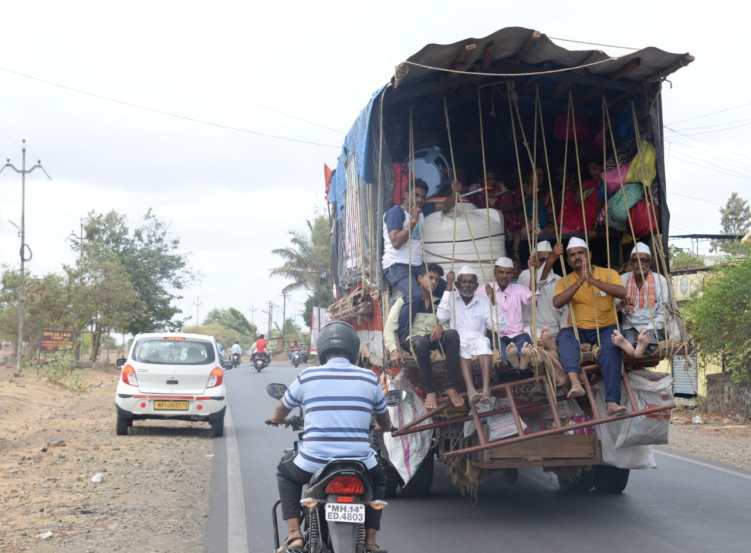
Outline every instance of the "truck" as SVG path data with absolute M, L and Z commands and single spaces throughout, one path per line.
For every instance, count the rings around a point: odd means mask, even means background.
M 502 470 L 512 480 L 520 468 L 537 467 L 556 473 L 562 490 L 619 493 L 626 488 L 631 470 L 655 466 L 650 445 L 666 442 L 672 400 L 670 377 L 652 368 L 682 345 L 680 328 L 647 359 L 625 358 L 622 383 L 629 409 L 620 416 L 608 416 L 604 409 L 596 350 L 582 353 L 585 397 L 570 401 L 557 387 L 544 361 L 525 371 L 508 370 L 496 356 L 493 377 L 493 403 L 483 411 L 476 407 L 454 408 L 444 399 L 435 411 L 427 412 L 422 404 L 421 373 L 407 351 L 401 366 L 393 367 L 384 349 L 383 322 L 396 296 L 384 279 L 381 264 L 384 240 L 383 217 L 389 206 L 400 203 L 419 177 L 429 187 L 421 257 L 450 271 L 458 264 L 473 263 L 486 283 L 492 281 L 494 259 L 506 254 L 525 261 L 539 240 L 562 242 L 574 234 L 586 238 L 595 264 L 620 269 L 635 240 L 648 242 L 656 253 L 657 269 L 669 278 L 669 262 L 666 255 L 670 215 L 667 202 L 661 89 L 668 76 L 694 60 L 689 53 L 676 54 L 649 47 L 614 58 L 599 50 L 569 50 L 555 43 L 541 31 L 510 26 L 483 38 L 469 38 L 447 45 L 429 44 L 397 66 L 391 79 L 371 97 L 346 136 L 335 170 L 326 176 L 327 194 L 332 216 L 332 270 L 337 301 L 328 308 L 328 317 L 351 322 L 362 339 L 362 362 L 379 374 L 386 389 L 406 389 L 413 398 L 390 410 L 398 430 L 381 438 L 391 494 L 424 495 L 431 489 L 436 461 L 446 463 L 453 483 L 468 494 L 476 494 L 485 475 Z M 603 198 L 595 221 L 583 219 L 579 228 L 563 222 L 566 187 L 584 202 L 582 183 L 588 161 L 602 166 L 598 188 Z M 531 199 L 533 207 L 516 213 L 491 207 L 489 182 L 492 178 L 524 198 L 523 180 L 529 171 L 542 175 Z M 545 205 L 554 221 L 540 222 L 537 207 Z M 439 355 L 434 365 L 437 379 L 445 378 Z

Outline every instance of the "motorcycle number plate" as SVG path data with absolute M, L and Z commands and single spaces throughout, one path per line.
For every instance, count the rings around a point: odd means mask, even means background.
M 350 504 L 328 503 L 325 506 L 325 518 L 327 522 L 339 522 L 359 524 L 364 524 L 365 520 L 365 505 L 361 504 Z

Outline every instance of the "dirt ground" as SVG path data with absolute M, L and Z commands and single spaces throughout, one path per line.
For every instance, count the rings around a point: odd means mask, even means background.
M 668 449 L 672 449 L 677 453 L 686 453 L 692 456 L 727 465 L 751 472 L 751 424 L 747 421 L 735 421 L 731 419 L 704 414 L 697 411 L 679 409 L 674 411 L 670 431 Z M 698 414 L 701 418 L 701 424 L 694 424 L 691 419 Z
M 203 538 L 208 513 L 212 438 L 207 424 L 182 422 L 138 421 L 130 436 L 116 437 L 113 401 L 117 371 L 84 370 L 79 383 L 86 391 L 75 392 L 36 376 L 33 369 L 27 370 L 24 377 L 13 378 L 11 369 L 0 368 L 0 549 L 4 553 L 29 552 L 56 552 L 85 553 L 139 551 L 144 553 L 174 551 L 197 553 L 204 551 Z M 104 475 L 100 483 L 91 482 L 96 473 Z

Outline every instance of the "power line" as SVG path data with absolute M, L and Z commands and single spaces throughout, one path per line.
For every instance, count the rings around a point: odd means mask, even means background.
M 664 127 L 674 135 L 669 141 L 674 144 L 689 147 L 695 147 L 704 150 L 709 150 L 719 157 L 723 157 L 728 161 L 739 165 L 737 167 L 746 167 L 742 164 L 748 162 L 748 155 L 739 151 L 734 150 L 727 147 L 719 148 L 714 147 L 707 143 L 693 137 L 685 134 L 670 127 Z M 676 139 L 685 141 L 687 143 L 675 142 Z
M 54 87 L 73 93 L 143 111 L 216 128 L 282 141 L 337 149 L 341 146 L 293 137 L 273 134 L 198 118 L 139 104 L 124 100 L 95 93 L 82 89 L 54 82 L 25 73 L 3 67 L 0 67 L 0 71 L 16 76 Z
M 715 111 L 691 117 L 674 122 L 670 122 L 670 125 L 676 125 L 685 122 L 712 116 L 713 115 L 719 114 L 751 106 L 751 102 L 743 104 L 725 108 Z
M 556 40 L 565 42 L 604 47 L 621 49 L 630 50 L 640 50 L 640 48 L 615 45 L 595 42 L 583 41 L 549 36 L 548 38 L 552 40 Z

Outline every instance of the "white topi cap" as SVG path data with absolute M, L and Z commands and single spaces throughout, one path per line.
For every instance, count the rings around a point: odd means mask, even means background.
M 507 257 L 499 257 L 495 262 L 495 266 L 501 268 L 508 268 L 512 269 L 514 268 L 514 264 L 512 259 Z
M 651 256 L 651 251 L 648 245 L 642 242 L 637 242 L 632 250 L 630 255 L 633 256 L 637 254 L 645 254 Z
M 479 274 L 475 268 L 473 266 L 469 265 L 466 265 L 462 266 L 457 275 L 457 276 L 464 275 L 471 275 L 476 277 L 479 278 Z
M 569 241 L 566 249 L 569 250 L 577 248 L 583 248 L 588 249 L 587 243 L 580 238 L 576 237 L 572 237 Z
M 537 247 L 537 252 L 540 253 L 548 253 L 552 252 L 552 247 L 549 241 L 545 240 L 543 241 L 538 242 Z

